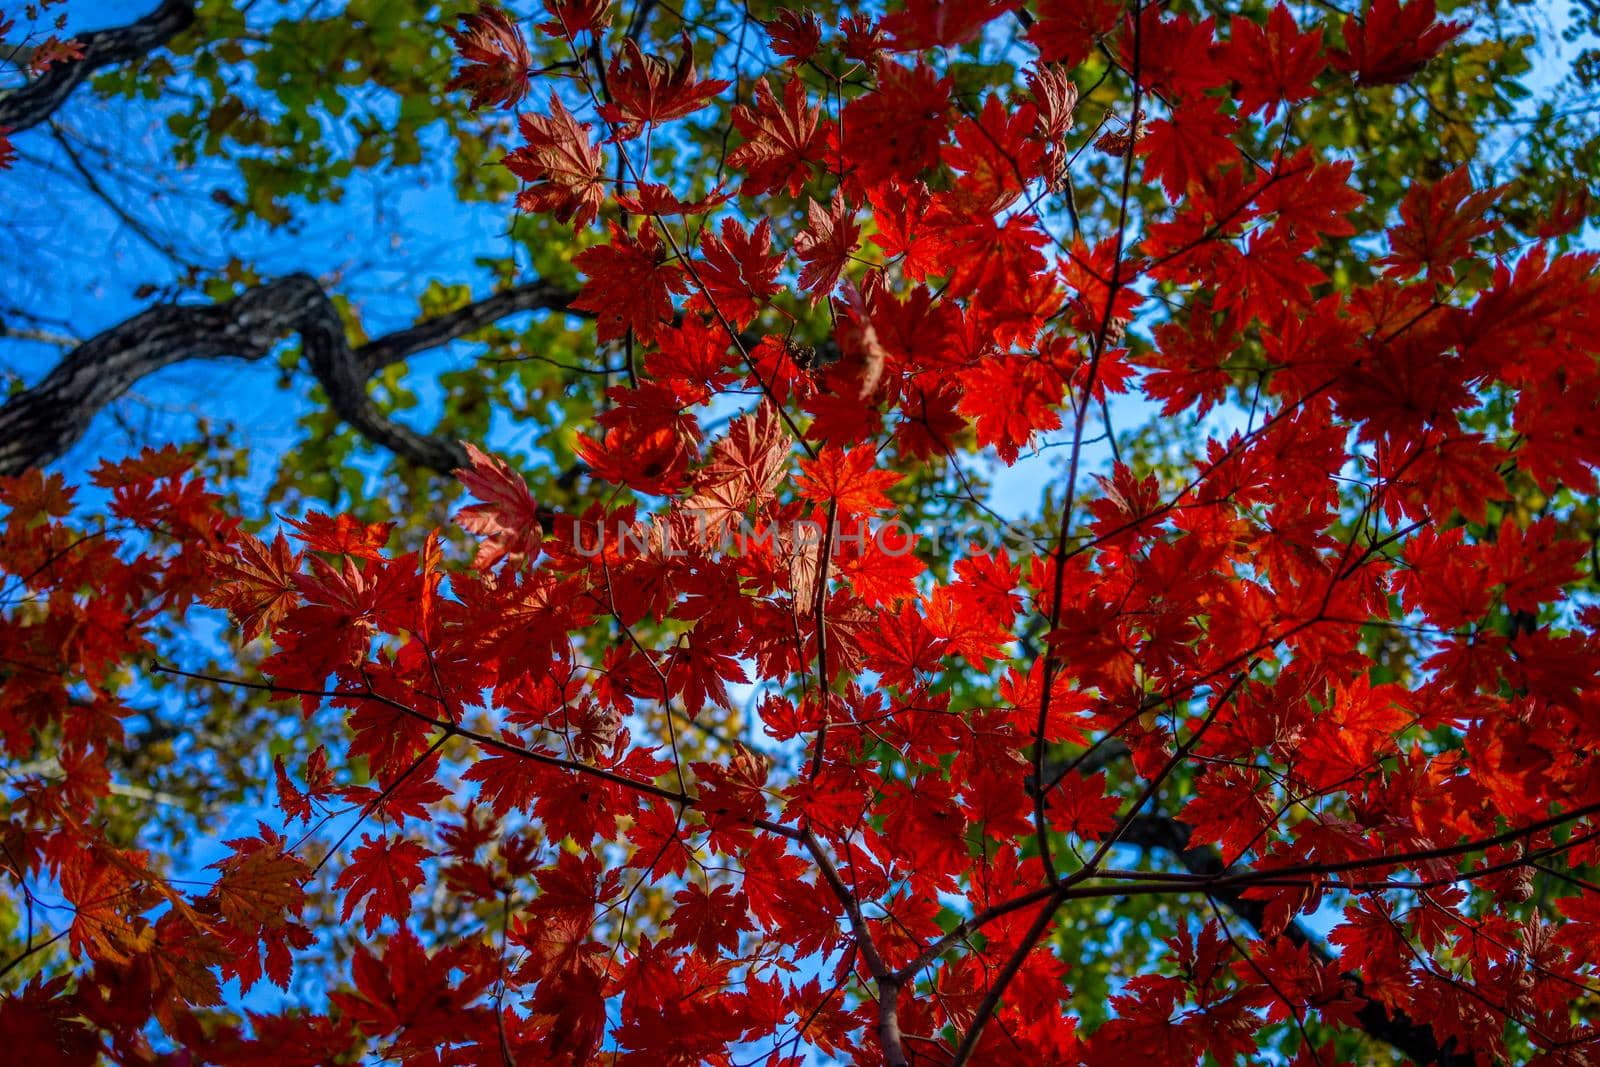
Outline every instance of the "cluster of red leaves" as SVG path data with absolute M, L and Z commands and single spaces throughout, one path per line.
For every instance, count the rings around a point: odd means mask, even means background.
M 288 944 L 256 951 L 266 929 L 288 929 L 298 899 L 297 861 L 263 828 L 261 839 L 235 843 L 241 853 L 207 894 L 181 894 L 164 881 L 161 858 L 118 844 L 104 833 L 100 807 L 113 781 L 107 763 L 124 745 L 123 720 L 133 712 L 121 701 L 127 668 L 153 652 L 144 630 L 157 615 L 183 613 L 210 584 L 209 555 L 232 542 L 237 522 L 219 515 L 216 498 L 188 473 L 191 463 L 170 449 L 98 467 L 92 481 L 109 495 L 110 526 L 86 527 L 72 524 L 73 496 L 58 475 L 36 471 L 0 481 L 0 503 L 7 511 L 0 539 L 4 605 L 0 629 L 0 749 L 15 772 L 6 779 L 7 818 L 0 826 L 0 863 L 30 934 L 30 950 L 63 935 L 71 954 L 86 964 L 74 982 L 36 980 L 0 1003 L 0 1029 L 15 1048 L 58 1056 L 49 1062 L 94 1064 L 103 1050 L 121 1062 L 152 1062 L 142 1028 L 153 1015 L 172 1036 L 200 1033 L 188 1009 L 220 1003 L 221 980 L 259 975 L 264 964 L 280 981 L 288 980 Z M 63 898 L 70 908 L 70 926 L 45 932 L 34 928 L 54 915 L 41 898 Z
M 1045 64 L 1077 62 L 1102 45 L 1133 100 L 1114 151 L 1126 185 L 1161 191 L 1168 210 L 1097 243 L 1057 238 L 1030 197 L 1065 181 L 1077 90 L 1059 68 L 1041 64 L 1028 87 L 963 108 L 931 50 L 975 40 L 1017 3 L 917 1 L 880 22 L 847 18 L 836 34 L 793 12 L 768 26 L 782 68 L 735 108 L 731 167 L 747 204 L 790 196 L 804 221 L 789 241 L 728 218 L 691 241 L 680 217 L 716 209 L 607 167 L 658 124 L 689 119 L 728 85 L 624 43 L 608 54 L 609 101 L 586 123 L 553 91 L 506 164 L 528 183 L 517 204 L 586 227 L 615 199 L 635 217 L 576 258 L 599 339 L 636 345 L 640 367 L 578 447 L 595 478 L 667 499 L 654 513 L 603 503 L 550 524 L 509 466 L 476 450 L 461 479 L 479 499 L 460 519 L 480 543 L 472 568 L 446 571 L 438 541 L 395 555 L 387 529 L 314 514 L 268 543 L 230 529 L 167 457 L 101 473 L 126 521 L 175 539 L 171 554 L 125 562 L 103 536 L 77 540 L 59 484 L 35 475 L 9 484 L 4 567 L 43 595 L 44 610 L 7 614 L 7 643 L 53 669 L 8 675 L 0 732 L 13 756 L 58 730 L 71 774 L 31 784 L 5 839 L 14 876 L 51 875 L 77 908 L 70 947 L 94 970 L 77 988 L 39 982 L 0 1003 L 0 1021 L 77 1050 L 137 1040 L 150 1014 L 198 1059 L 327 1063 L 363 1039 L 408 1062 L 591 1063 L 734 1063 L 737 1045 L 789 1066 L 806 1046 L 855 1063 L 1187 1063 L 1250 1058 L 1264 1022 L 1415 1027 L 1492 1059 L 1514 1021 L 1551 1064 L 1577 1063 L 1596 1035 L 1569 1012 L 1570 993 L 1600 968 L 1594 896 L 1559 902 L 1570 923 L 1505 918 L 1492 903 L 1525 899 L 1530 863 L 1600 864 L 1596 609 L 1566 601 L 1588 546 L 1555 519 L 1488 518 L 1514 472 L 1547 496 L 1596 489 L 1597 257 L 1528 250 L 1512 262 L 1484 257 L 1492 199 L 1460 171 L 1409 195 L 1366 284 L 1333 289 L 1312 254 L 1357 235 L 1351 165 L 1304 147 L 1256 159 L 1238 148 L 1248 126 L 1342 78 L 1364 86 L 1404 79 L 1460 31 L 1435 22 L 1431 0 L 1381 1 L 1341 26 L 1302 27 L 1282 5 L 1262 24 L 1045 0 L 1027 32 Z M 274 690 L 345 721 L 303 767 L 277 766 L 277 800 L 290 821 L 311 823 L 353 801 L 371 818 L 332 883 L 364 935 L 349 975 L 322 1009 L 201 1027 L 219 975 L 284 983 L 308 934 L 298 920 L 306 867 L 272 830 L 236 843 L 204 895 L 162 894 L 144 856 L 96 847 L 84 821 L 106 781 L 95 765 L 121 707 L 93 696 L 113 666 L 138 653 L 139 613 L 180 608 L 197 594 L 273 645 L 260 667 Z M 1135 388 L 1171 418 L 1201 416 L 1228 396 L 1236 352 L 1261 350 L 1260 414 L 1207 446 L 1181 487 L 1116 466 L 1076 513 L 1077 461 L 1052 551 L 969 553 L 936 582 L 916 556 L 872 533 L 907 468 L 976 445 L 1011 463 L 1043 432 L 1066 429 L 1077 455 L 1093 401 Z M 1073 898 L 1185 891 L 1185 883 L 1121 878 L 1106 859 L 1181 765 L 1187 842 L 1249 866 L 1203 886 L 1257 910 L 1250 944 L 1221 922 L 1179 931 L 1162 968 L 1125 984 L 1112 1022 L 1083 1035 L 1071 1023 L 1072 972 L 1045 937 L 1058 907 Z M 732 743 L 716 759 L 685 761 L 675 732 L 751 680 L 768 684 L 759 717 L 779 757 Z M 520 98 L 521 38 L 504 17 L 484 13 L 459 34 L 478 102 Z M 834 311 L 836 359 L 802 359 L 782 335 L 746 336 L 767 310 L 801 296 Z M 504 933 L 408 928 L 422 885 L 445 886 L 462 914 L 504 915 Z M 1131 792 L 1074 766 L 1045 780 L 1044 755 L 1113 740 L 1129 751 Z M 1334 891 L 1351 894 L 1335 964 L 1282 932 Z M 590 35 L 598 79 L 609 19 L 605 4 L 548 2 L 547 34 Z M 1384 685 L 1367 628 L 1424 633 L 1427 656 Z M 859 62 L 870 87 L 808 84 L 802 60 L 828 46 Z M 729 392 L 763 398 L 706 445 L 695 409 Z M 669 921 L 628 938 L 632 902 L 645 885 L 672 894 Z M 1515 440 L 1492 440 L 1463 422 L 1491 393 L 1510 408 Z M 992 678 L 994 704 L 958 706 L 946 682 Z M 1448 287 L 1469 260 L 1492 280 L 1459 302 Z M 1179 314 L 1146 306 L 1151 282 L 1181 296 Z M 1145 315 L 1155 343 L 1134 350 L 1126 331 Z M 1038 650 L 1016 641 L 1027 619 L 1041 624 Z M 65 662 L 88 688 L 80 699 L 55 668 Z M 336 785 L 357 762 L 373 785 Z

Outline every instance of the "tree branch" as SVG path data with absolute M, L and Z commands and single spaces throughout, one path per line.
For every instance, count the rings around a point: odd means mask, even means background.
M 1391 1012 L 1380 1003 L 1364 995 L 1362 983 L 1358 975 L 1346 973 L 1344 977 L 1352 983 L 1354 995 L 1362 1003 L 1356 1015 L 1362 1029 L 1372 1038 L 1387 1043 L 1417 1063 L 1454 1067 L 1472 1067 L 1477 1061 L 1471 1053 L 1457 1050 L 1454 1037 L 1441 1045 L 1430 1025 L 1416 1022 L 1403 1012 Z M 1119 843 L 1172 853 L 1192 875 L 1215 876 L 1225 872 L 1221 855 L 1211 846 L 1189 847 L 1190 826 L 1168 816 L 1140 815 L 1130 821 Z M 1265 901 L 1245 898 L 1241 890 L 1223 886 L 1206 891 L 1213 900 L 1224 905 L 1259 932 L 1264 929 Z M 1310 936 L 1298 922 L 1290 922 L 1281 935 L 1297 946 L 1306 946 L 1325 963 L 1335 959 L 1320 942 Z
M 57 110 L 80 84 L 100 68 L 141 58 L 164 45 L 193 22 L 195 17 L 193 0 L 162 0 L 154 11 L 129 25 L 88 32 L 74 37 L 83 55 L 79 60 L 54 64 L 36 79 L 0 97 L 0 127 L 14 131 L 26 129 L 41 123 Z
M 363 436 L 414 463 L 444 473 L 465 463 L 465 454 L 456 442 L 422 434 L 390 419 L 373 402 L 365 387 L 370 376 L 381 368 L 521 311 L 564 309 L 574 295 L 539 279 L 352 349 L 336 309 L 321 285 L 308 274 L 296 273 L 253 288 L 231 300 L 213 305 L 157 304 L 75 347 L 40 383 L 0 404 L 0 475 L 15 475 L 58 458 L 86 433 L 95 415 L 149 374 L 185 360 L 231 358 L 259 361 L 287 336 L 299 333 L 308 365 L 328 395 L 334 411 Z

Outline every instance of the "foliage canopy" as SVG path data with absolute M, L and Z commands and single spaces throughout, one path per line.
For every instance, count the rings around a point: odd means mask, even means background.
M 1535 11 L 1497 4 L 1219 5 L 1112 0 L 914 0 L 887 10 L 546 0 L 536 13 L 358 0 L 334 8 L 168 1 L 123 27 L 72 34 L 36 11 L 0 105 L 2 180 L 71 171 L 162 268 L 127 318 L 63 340 L 59 360 L 0 404 L 0 874 L 0 1034 L 60 1063 L 783 1064 L 1592 1063 L 1600 1052 L 1599 638 L 1600 290 L 1590 228 L 1592 54 L 1580 50 L 1570 82 L 1541 85 Z M 253 446 L 225 404 L 124 459 L 91 432 L 146 377 L 226 356 L 275 367 L 300 400 L 293 448 Z M 317 227 L 426 187 L 499 224 L 479 243 L 448 233 L 454 273 L 427 274 L 404 240 L 324 270 Z M 85 97 L 158 115 L 160 162 L 182 176 L 173 211 L 217 228 L 207 247 L 128 209 Z M 388 324 L 361 275 L 415 282 L 416 320 Z M 49 316 L 5 308 L 13 340 L 50 342 Z M 482 354 L 439 372 L 429 352 Z

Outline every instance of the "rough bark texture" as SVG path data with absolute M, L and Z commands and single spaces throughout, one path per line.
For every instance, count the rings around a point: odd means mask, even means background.
M 0 97 L 0 126 L 14 131 L 26 129 L 42 122 L 61 106 L 74 90 L 100 68 L 141 58 L 165 44 L 191 24 L 195 17 L 193 0 L 163 0 L 151 13 L 129 25 L 84 33 L 74 37 L 82 52 L 82 59 L 52 65 L 46 72 L 28 83 Z
M 538 280 L 351 349 L 334 306 L 319 283 L 307 274 L 293 274 L 250 290 L 235 299 L 216 305 L 158 304 L 74 348 L 41 382 L 0 405 L 0 474 L 13 475 L 58 458 L 87 431 L 95 415 L 147 375 L 185 360 L 229 358 L 259 360 L 289 335 L 299 334 L 308 366 L 324 388 L 336 413 L 363 436 L 416 464 L 445 472 L 465 463 L 465 453 L 457 442 L 422 434 L 388 418 L 370 399 L 366 382 L 377 370 L 521 311 L 566 308 L 574 295 Z M 84 33 L 75 37 L 83 58 L 54 66 L 26 85 L 0 96 L 0 128 L 23 130 L 47 120 L 96 69 L 144 58 L 191 25 L 195 17 L 193 0 L 162 0 L 152 12 L 129 25 Z
M 86 432 L 96 414 L 147 375 L 185 360 L 229 358 L 256 360 L 268 354 L 282 339 L 298 333 L 308 366 L 323 387 L 335 412 L 357 432 L 409 461 L 442 472 L 464 464 L 465 454 L 457 442 L 422 434 L 390 419 L 372 402 L 366 382 L 379 369 L 518 312 L 566 307 L 573 295 L 541 280 L 515 287 L 458 310 L 352 348 L 332 302 L 319 283 L 307 274 L 293 274 L 250 290 L 227 302 L 210 305 L 158 304 L 88 340 L 70 352 L 41 382 L 0 405 L 0 474 L 12 475 L 58 458 Z
M 1416 1063 L 1453 1067 L 1473 1067 L 1477 1062 L 1473 1054 L 1457 1050 L 1454 1037 L 1441 1045 L 1430 1025 L 1416 1022 L 1402 1012 L 1392 1013 L 1377 1001 L 1364 996 L 1359 976 L 1347 974 L 1363 1004 L 1356 1014 L 1365 1033 L 1390 1045 Z M 1211 846 L 1189 847 L 1190 827 L 1176 819 L 1160 816 L 1137 816 L 1129 826 L 1120 843 L 1171 852 L 1192 875 L 1221 875 L 1224 869 L 1221 855 Z M 1262 901 L 1245 899 L 1239 890 L 1220 888 L 1210 892 L 1211 897 L 1259 931 L 1263 928 L 1265 907 Z M 1334 958 L 1297 923 L 1291 922 L 1282 935 L 1297 945 L 1306 945 L 1325 962 Z

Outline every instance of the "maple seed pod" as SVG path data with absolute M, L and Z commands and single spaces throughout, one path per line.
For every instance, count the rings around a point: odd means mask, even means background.
M 786 353 L 798 368 L 804 371 L 813 371 L 819 369 L 822 364 L 815 346 L 786 340 L 784 347 Z

